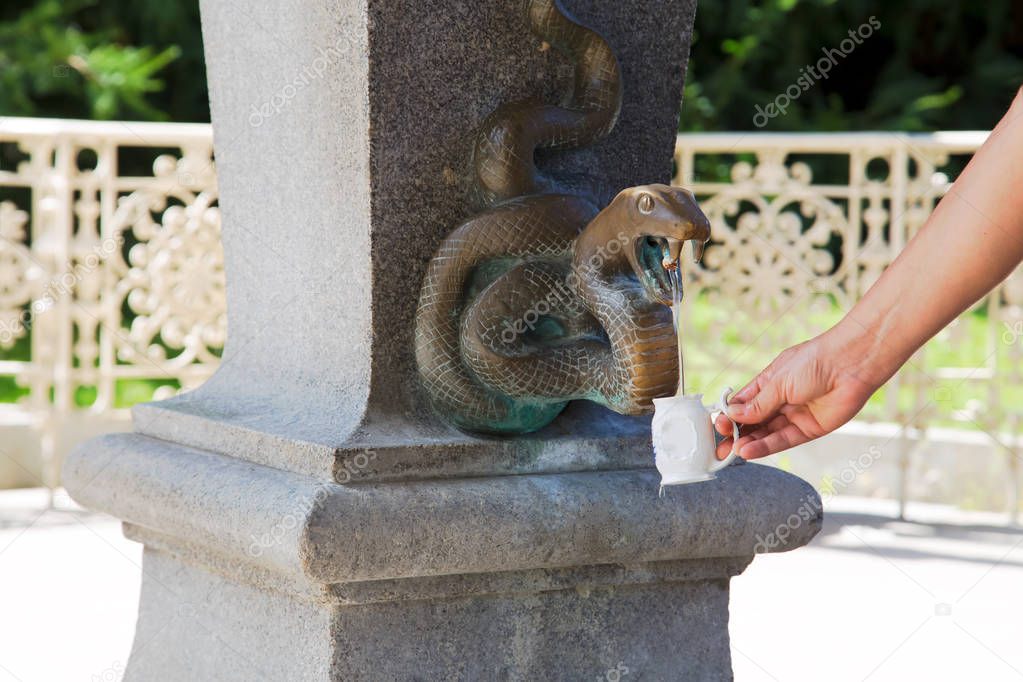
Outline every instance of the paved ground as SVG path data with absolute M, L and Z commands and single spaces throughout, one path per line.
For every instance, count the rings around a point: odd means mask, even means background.
M 979 682 L 1023 679 L 1023 531 L 1004 526 L 1004 517 L 991 514 L 965 513 L 933 505 L 910 505 L 906 514 L 913 522 L 896 521 L 894 502 L 836 498 L 829 505 L 824 529 L 810 547 L 790 554 L 759 556 L 745 573 L 732 581 L 731 629 L 736 680 L 749 680 L 969 680 Z
M 75 509 L 66 495 L 58 494 L 56 511 L 45 511 L 46 495 L 42 490 L 0 491 L 0 682 L 113 682 L 121 678 L 132 640 L 140 581 L 141 547 L 122 538 L 119 523 L 110 517 L 85 513 Z
M 826 529 L 810 548 L 783 555 L 762 556 L 733 583 L 731 632 L 736 679 L 797 681 L 884 680 L 967 680 L 979 682 L 1023 679 L 1023 531 L 1005 528 L 997 515 L 968 514 L 934 506 L 909 507 L 913 523 L 895 521 L 893 503 L 836 497 L 830 506 Z M 38 490 L 0 492 L 0 682 L 103 681 L 119 680 L 130 647 L 139 582 L 141 548 L 121 538 L 119 525 L 110 518 L 74 510 L 67 498 L 58 495 L 57 510 L 44 513 L 45 495 Z

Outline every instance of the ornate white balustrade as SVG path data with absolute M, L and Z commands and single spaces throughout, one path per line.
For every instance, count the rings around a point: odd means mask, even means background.
M 678 138 L 676 183 L 692 188 L 713 225 L 713 246 L 707 248 L 703 268 L 690 268 L 686 305 L 687 374 L 694 390 L 708 390 L 729 382 L 741 385 L 783 349 L 823 331 L 862 295 L 926 220 L 939 199 L 950 189 L 950 181 L 987 137 L 982 131 L 926 134 L 884 133 L 822 134 L 723 133 L 682 135 Z M 955 426 L 986 433 L 994 451 L 1004 457 L 1004 479 L 1009 482 L 1007 505 L 1014 512 L 1018 505 L 1020 424 L 1023 413 L 1023 268 L 927 344 L 869 404 L 859 419 L 897 423 L 922 443 L 934 427 Z M 956 283 L 944 280 L 938 263 L 932 273 L 936 296 Z M 902 448 L 900 496 L 904 497 L 908 452 Z
M 689 289 L 686 297 L 692 361 L 720 374 L 735 366 L 745 378 L 780 350 L 822 331 L 863 294 L 905 245 L 950 186 L 948 169 L 958 170 L 987 136 L 982 132 L 913 134 L 895 133 L 817 134 L 728 133 L 683 135 L 678 138 L 676 183 L 692 188 L 713 224 L 714 243 L 707 249 L 702 268 L 689 268 Z M 915 356 L 879 399 L 872 402 L 863 416 L 922 427 L 935 420 L 970 422 L 991 432 L 1016 426 L 1011 402 L 1000 399 L 1021 383 L 1023 348 L 1023 268 Z M 927 275 L 934 278 L 937 296 L 948 283 L 937 270 Z M 824 169 L 827 176 L 817 180 L 812 167 Z M 977 384 L 986 387 L 975 395 L 967 388 Z M 946 367 L 943 357 L 960 363 Z
M 141 399 L 198 385 L 213 371 L 227 330 L 215 176 L 209 125 L 158 124 L 7 118 L 0 120 L 0 391 L 3 406 L 0 424 L 11 429 L 29 427 L 41 435 L 39 453 L 47 463 L 42 475 L 48 485 L 55 485 L 59 457 L 77 441 L 112 421 L 126 421 L 126 407 Z
M 126 408 L 134 402 L 197 385 L 214 370 L 227 332 L 216 185 L 209 126 L 196 124 L 159 124 L 6 118 L 0 120 L 0 397 L 0 428 L 28 427 L 41 436 L 41 456 L 49 463 L 45 483 L 55 485 L 60 456 L 79 439 L 127 420 Z M 985 133 L 901 134 L 897 133 L 817 134 L 724 133 L 681 135 L 678 142 L 676 182 L 694 190 L 713 223 L 714 240 L 701 268 L 689 267 L 685 325 L 688 388 L 697 390 L 744 382 L 780 350 L 826 328 L 867 289 L 929 215 L 954 175 L 985 138 Z M 897 423 L 918 430 L 954 424 L 986 432 L 1008 455 L 1012 467 L 1023 405 L 1023 273 L 1019 272 L 920 352 L 866 410 L 862 418 Z

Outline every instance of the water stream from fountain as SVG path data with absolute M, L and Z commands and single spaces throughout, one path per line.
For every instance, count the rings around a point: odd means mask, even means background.
M 684 369 L 682 347 L 681 320 L 682 288 L 681 260 L 671 263 L 666 260 L 664 264 L 672 292 L 672 306 L 673 325 L 675 330 L 678 355 L 679 378 L 676 393 L 676 397 L 684 396 Z M 653 434 L 655 453 L 659 447 L 665 447 L 658 443 L 658 435 L 656 429 Z M 663 498 L 665 487 L 662 483 L 659 487 L 658 496 Z
M 681 308 L 683 295 L 681 265 L 679 261 L 674 268 L 669 268 L 667 272 L 672 291 L 672 313 L 677 345 L 679 378 L 676 395 L 680 396 L 685 395 L 685 387 L 681 322 L 682 312 Z

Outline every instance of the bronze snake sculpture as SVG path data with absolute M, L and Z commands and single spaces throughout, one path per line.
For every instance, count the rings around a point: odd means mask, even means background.
M 688 190 L 659 184 L 624 189 L 602 211 L 586 197 L 559 191 L 555 181 L 540 174 L 533 160 L 537 148 L 575 148 L 607 136 L 616 123 L 623 94 L 616 55 L 599 35 L 569 18 L 556 0 L 528 0 L 529 20 L 535 34 L 575 62 L 575 88 L 565 107 L 529 100 L 502 105 L 483 122 L 473 149 L 474 192 L 485 209 L 459 226 L 445 239 L 431 261 L 422 286 L 416 320 L 415 351 L 421 381 L 439 413 L 462 429 L 491 433 L 523 433 L 545 426 L 573 399 L 591 399 L 625 415 L 649 412 L 654 398 L 674 392 L 678 378 L 676 339 L 671 317 L 672 288 L 662 261 L 677 263 L 685 240 L 694 240 L 694 256 L 699 257 L 710 234 L 709 224 Z

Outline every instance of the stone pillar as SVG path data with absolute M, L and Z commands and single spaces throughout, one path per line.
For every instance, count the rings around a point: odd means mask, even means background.
M 135 433 L 104 436 L 75 451 L 65 466 L 65 484 L 76 501 L 124 519 L 126 535 L 146 544 L 140 617 L 127 677 L 138 680 L 595 679 L 627 669 L 634 679 L 729 679 L 728 580 L 747 565 L 760 541 L 785 525 L 784 549 L 803 545 L 819 530 L 819 499 L 804 481 L 757 464 L 731 467 L 714 481 L 658 491 L 649 439 L 649 419 L 621 417 L 589 404 L 572 405 L 554 424 L 531 436 L 504 440 L 469 437 L 433 417 L 416 383 L 411 334 L 421 277 L 438 243 L 467 213 L 469 140 L 483 118 L 504 101 L 533 95 L 556 102 L 572 81 L 571 67 L 529 33 L 520 2 L 425 0 L 262 0 L 246 3 L 203 0 L 202 7 L 228 278 L 229 339 L 221 368 L 203 388 L 170 400 L 134 408 Z M 564 0 L 568 11 L 606 37 L 621 61 L 625 96 L 620 122 L 608 138 L 590 148 L 541 155 L 540 166 L 596 189 L 605 200 L 625 186 L 668 180 L 695 3 L 691 0 Z

